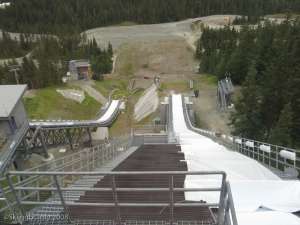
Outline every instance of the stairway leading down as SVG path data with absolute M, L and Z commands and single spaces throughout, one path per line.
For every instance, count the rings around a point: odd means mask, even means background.
M 184 156 L 179 145 L 143 145 L 115 168 L 114 171 L 187 171 L 187 167 Z M 135 220 L 138 224 L 147 221 L 151 224 L 155 221 L 168 222 L 170 213 L 169 207 L 120 207 L 121 220 L 125 225 Z M 147 175 L 135 176 L 129 175 L 115 176 L 116 188 L 169 188 L 169 179 L 167 175 L 156 175 L 152 174 L 151 176 Z M 91 221 L 114 221 L 116 217 L 114 208 L 101 206 L 70 206 L 69 210 L 71 218 L 77 220 L 89 220 L 91 225 L 96 224 Z M 205 207 L 193 206 L 195 207 L 175 207 L 174 212 L 174 223 L 181 224 L 184 220 L 184 224 L 214 224 L 214 220 L 211 212 L 209 208 Z M 136 192 L 117 192 L 118 203 L 169 203 L 170 199 L 169 193 L 163 192 L 146 191 Z M 79 198 L 78 202 L 85 203 L 114 203 L 114 200 L 112 191 L 87 191 Z M 111 188 L 111 178 L 106 176 L 97 182 L 93 187 L 100 188 Z M 179 188 L 184 188 L 185 175 L 178 175 L 174 177 L 174 187 Z M 174 195 L 174 202 L 178 203 L 182 203 L 186 202 L 184 192 L 176 192 Z

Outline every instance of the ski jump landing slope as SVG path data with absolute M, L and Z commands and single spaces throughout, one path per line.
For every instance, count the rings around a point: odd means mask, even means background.
M 95 120 L 79 121 L 31 121 L 30 123 L 30 127 L 54 128 L 67 127 L 105 127 L 111 125 L 114 121 L 119 113 L 121 102 L 120 100 L 114 100 L 112 101 L 111 101 L 105 112 L 99 118 Z
M 300 211 L 300 181 L 294 180 L 283 180 L 259 163 L 237 152 L 232 151 L 208 138 L 192 131 L 188 128 L 185 122 L 183 104 L 181 95 L 172 95 L 172 106 L 173 126 L 175 134 L 179 139 L 183 153 L 184 152 L 189 171 L 225 171 L 230 182 L 239 225 L 300 225 L 300 218 L 292 213 Z M 211 177 L 207 178 L 191 176 L 186 178 L 185 184 L 186 188 L 202 187 L 200 188 L 221 186 L 220 177 Z M 220 196 L 211 192 L 201 193 L 191 192 L 186 194 L 186 200 L 203 200 L 209 203 L 217 203 Z

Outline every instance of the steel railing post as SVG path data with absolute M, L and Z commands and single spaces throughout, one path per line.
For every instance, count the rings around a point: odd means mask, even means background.
M 38 191 L 37 194 L 37 200 L 40 201 L 40 191 Z M 40 187 L 40 180 L 38 177 L 37 182 L 37 187 Z
M 26 215 L 24 210 L 22 206 L 21 199 L 20 199 L 18 194 L 15 189 L 13 183 L 9 174 L 7 174 L 6 177 L 8 182 L 9 188 L 10 188 L 13 195 L 16 201 L 18 207 L 20 211 L 22 217 L 25 218 Z M 14 215 L 17 216 L 17 221 L 22 223 L 22 218 L 19 218 L 18 215 Z
M 94 170 L 95 167 L 95 150 L 93 146 L 92 151 L 92 166 Z
M 254 146 L 256 146 L 256 153 L 257 151 L 256 155 L 257 153 L 257 158 L 259 162 L 261 162 L 260 151 L 259 149 L 260 143 L 256 143 L 256 145 L 254 142 Z
M 218 217 L 218 225 L 223 225 L 224 223 L 224 217 L 225 205 L 226 189 L 227 189 L 226 186 L 226 174 L 223 174 L 222 177 L 221 191 L 220 196 L 219 202 Z
M 79 155 L 80 161 L 80 169 L 84 168 L 83 167 L 82 163 L 83 165 L 82 157 L 82 153 L 81 151 Z
M 170 193 L 169 191 L 170 199 L 170 203 L 169 207 L 170 212 L 170 216 L 169 221 L 170 219 L 170 225 L 173 225 L 174 219 L 174 177 L 172 174 L 169 178 L 169 185 Z
M 232 225 L 229 214 L 230 214 L 230 205 L 228 192 L 227 191 L 226 196 L 225 209 L 225 213 L 224 220 L 226 225 Z
M 111 177 L 113 197 L 114 202 L 115 206 L 116 221 L 118 225 L 122 224 L 121 223 L 121 219 L 120 210 L 119 206 L 117 193 L 116 190 L 116 186 L 115 177 L 113 174 Z
M 279 168 L 279 164 L 278 159 L 279 161 L 279 157 L 278 154 L 279 156 L 278 151 L 278 147 L 277 146 L 275 147 L 276 151 L 276 168 L 278 169 Z
M 74 160 L 74 158 L 73 154 L 71 158 L 72 164 L 71 168 L 73 172 L 74 170 L 75 172 L 74 167 L 74 162 L 73 164 Z M 71 176 L 71 182 L 75 181 L 74 180 L 74 176 L 72 174 Z
M 238 224 L 235 208 L 233 199 L 231 189 L 230 184 L 228 181 L 226 184 L 228 199 L 228 204 L 230 208 L 231 216 L 232 224 L 234 225 L 238 225 Z
M 53 177 L 57 191 L 61 201 L 62 205 L 64 209 L 65 215 L 67 216 L 69 223 L 70 221 L 70 219 L 67 206 L 66 205 L 62 191 L 60 187 L 59 181 L 57 177 L 57 175 L 53 175 Z

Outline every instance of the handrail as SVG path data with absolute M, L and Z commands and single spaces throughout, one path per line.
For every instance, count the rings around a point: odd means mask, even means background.
M 100 145 L 89 148 L 83 150 L 57 159 L 53 161 L 47 162 L 25 171 L 29 172 L 49 170 L 62 171 L 67 171 L 71 169 L 73 171 L 77 174 L 75 171 L 81 171 L 86 169 L 93 170 L 98 167 L 103 165 L 107 162 L 111 160 L 115 157 L 120 153 L 119 149 L 123 149 L 122 153 L 123 152 L 130 148 L 131 142 L 131 137 L 125 137 L 125 136 L 118 139 L 112 139 L 109 143 L 105 143 Z M 15 186 L 28 187 L 29 185 L 33 185 L 38 188 L 40 184 L 44 187 L 53 185 L 52 180 L 48 180 L 44 178 L 40 175 L 34 175 L 32 176 L 22 176 L 22 180 L 14 183 Z M 2 193 L 6 198 L 9 204 L 4 205 L 0 210 L 0 213 L 5 211 L 13 207 L 17 204 L 15 200 L 11 198 L 11 189 L 7 186 L 2 188 Z M 22 200 L 26 200 L 35 195 L 36 191 L 23 196 L 22 195 Z M 3 176 L 0 180 L 4 181 Z M 72 176 L 72 183 L 74 180 Z
M 108 176 L 115 175 L 219 175 L 226 176 L 226 173 L 223 171 L 131 171 L 111 172 L 104 172 L 100 171 L 100 172 L 96 171 L 86 172 L 69 172 L 43 171 L 39 172 L 31 171 L 10 171 L 6 174 L 10 176 L 13 175 L 29 175 L 35 175 L 52 176 L 57 175 L 55 176 L 68 175 L 74 175 L 85 176 L 83 175 L 101 176 L 110 175 Z
M 66 210 L 63 211 L 71 221 L 72 219 L 68 213 L 69 207 L 76 206 L 103 207 L 110 207 L 117 212 L 115 220 L 119 220 L 122 216 L 119 209 L 121 207 L 171 207 L 170 212 L 174 212 L 174 207 L 200 207 L 217 208 L 219 212 L 218 224 L 222 225 L 220 221 L 224 221 L 228 216 L 225 207 L 233 203 L 228 201 L 231 197 L 231 193 L 227 193 L 226 173 L 222 171 L 138 171 L 106 172 L 99 171 L 91 172 L 53 172 L 43 171 L 39 172 L 29 171 L 11 171 L 7 173 L 7 179 L 9 183 L 18 207 L 21 211 L 24 210 L 26 205 L 41 206 L 59 206 Z M 222 182 L 213 187 L 206 188 L 200 187 L 192 188 L 176 187 L 173 182 L 169 182 L 169 187 L 161 188 L 143 187 L 118 187 L 116 182 L 112 182 L 111 186 L 102 188 L 90 187 L 65 187 L 60 184 L 59 177 L 72 176 L 103 176 L 113 180 L 123 176 L 142 176 L 146 179 L 156 175 L 162 175 L 162 178 L 167 181 L 171 181 L 177 176 L 214 176 L 219 175 Z M 112 192 L 116 196 L 121 192 L 131 193 L 140 192 L 165 192 L 170 194 L 170 199 L 162 202 L 153 202 L 146 200 L 142 202 L 138 201 L 137 202 L 133 199 L 128 202 L 119 202 L 117 198 L 110 202 L 99 202 L 69 201 L 63 193 L 77 192 L 80 191 L 90 191 L 99 192 L 97 191 Z M 173 195 L 179 192 L 219 192 L 221 197 L 219 202 L 188 201 L 184 202 L 174 202 Z M 22 186 L 13 184 L 11 181 L 11 176 L 35 176 L 37 175 L 50 178 L 53 177 L 56 181 L 55 186 L 49 187 Z M 59 198 L 52 199 L 50 198 L 45 201 L 41 201 L 32 197 L 29 199 L 21 199 L 17 193 L 21 191 L 30 192 L 48 191 L 58 193 Z M 169 220 L 171 224 L 174 220 L 174 214 L 170 213 Z M 229 212 L 232 208 L 232 207 L 231 205 Z
M 191 122 L 188 114 L 186 105 L 183 98 L 182 102 L 184 111 L 184 117 L 186 121 L 187 126 L 193 131 L 207 137 L 219 142 L 224 145 L 229 146 L 233 150 L 237 151 L 247 156 L 260 162 L 269 167 L 279 170 L 284 170 L 284 167 L 291 167 L 297 170 L 300 176 L 300 150 L 289 148 L 268 143 L 240 137 L 221 134 L 217 136 L 216 132 L 206 130 L 194 127 Z M 294 160 L 288 157 L 284 157 L 284 155 L 279 153 L 286 151 L 294 154 Z
M 21 127 L 16 131 L 18 132 L 9 138 L 9 139 L 3 147 L 0 147 L 3 149 L 1 153 L 0 162 L 0 175 L 2 174 L 11 162 L 11 160 L 17 149 L 17 148 L 23 139 L 24 135 L 25 135 L 29 128 L 28 122 L 24 122 Z
M 210 138 L 214 138 L 216 137 L 216 133 L 214 132 L 199 128 L 198 128 L 194 126 L 193 125 L 190 120 L 188 111 L 187 110 L 187 109 L 184 98 L 182 98 L 182 104 L 184 112 L 183 112 L 185 120 L 186 123 L 189 128 L 190 129 L 195 132 Z

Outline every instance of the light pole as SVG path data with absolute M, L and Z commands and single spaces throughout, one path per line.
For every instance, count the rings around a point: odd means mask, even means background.
M 9 68 L 9 72 L 13 72 L 15 77 L 16 83 L 19 84 L 19 77 L 17 71 L 21 70 L 20 69 L 20 66 L 18 65 L 10 65 Z

